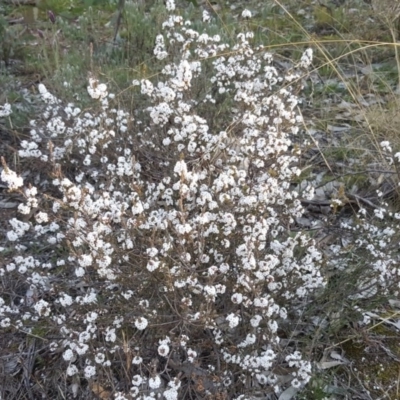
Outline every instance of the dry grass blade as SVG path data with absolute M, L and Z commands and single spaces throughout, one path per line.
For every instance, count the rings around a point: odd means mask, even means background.
M 372 0 L 371 3 L 373 9 L 378 16 L 378 17 L 384 19 L 382 20 L 388 21 L 392 23 L 396 21 L 400 16 L 400 0 Z

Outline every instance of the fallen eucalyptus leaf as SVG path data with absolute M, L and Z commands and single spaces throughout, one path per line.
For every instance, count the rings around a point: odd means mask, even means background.
M 343 362 L 347 361 L 344 357 L 337 352 L 336 351 L 332 351 L 330 354 L 330 356 L 332 359 L 339 360 Z
M 345 364 L 344 362 L 340 361 L 325 361 L 317 363 L 317 366 L 321 369 L 326 370 L 324 369 L 329 369 L 337 366 Z
M 285 391 L 281 393 L 278 400 L 289 400 L 293 399 L 296 394 L 297 394 L 298 391 L 299 390 L 291 386 L 290 387 L 285 390 Z
M 7 209 L 13 208 L 17 207 L 19 203 L 12 202 L 0 201 L 0 208 Z
M 389 304 L 393 307 L 400 309 L 400 300 L 390 299 L 389 302 Z

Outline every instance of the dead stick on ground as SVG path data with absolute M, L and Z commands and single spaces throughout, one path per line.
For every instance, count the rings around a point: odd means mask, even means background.
M 115 27 L 114 36 L 113 41 L 115 45 L 122 18 L 122 15 L 125 3 L 125 0 L 119 0 L 118 5 L 118 13 L 116 22 Z

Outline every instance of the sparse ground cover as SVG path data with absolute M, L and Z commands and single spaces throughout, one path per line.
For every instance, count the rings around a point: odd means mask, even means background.
M 1 396 L 6 399 L 72 398 L 349 399 L 400 399 L 398 267 L 399 231 L 399 100 L 398 13 L 396 1 L 349 1 L 326 3 L 311 1 L 221 2 L 181 2 L 175 11 L 169 2 L 48 1 L 39 4 L 3 2 L 0 24 L 1 153 L 4 158 L 1 198 L 1 280 Z M 314 50 L 313 60 L 307 71 L 298 63 L 307 47 Z M 256 119 L 266 115 L 284 118 L 283 129 L 275 119 L 261 122 Z M 304 121 L 299 120 L 292 95 L 297 96 Z M 170 14 L 192 22 L 190 26 L 171 21 Z M 253 85 L 265 71 L 273 71 L 260 86 Z M 253 204 L 254 194 L 265 200 Z M 274 75 L 288 78 L 274 83 Z M 242 32 L 254 32 L 249 36 L 236 36 Z M 268 132 L 268 143 L 261 132 Z

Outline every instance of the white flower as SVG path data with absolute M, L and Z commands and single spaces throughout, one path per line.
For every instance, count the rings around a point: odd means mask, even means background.
M 89 348 L 89 346 L 87 344 L 83 343 L 79 343 L 79 345 L 76 345 L 74 348 L 77 354 L 82 355 L 86 354 Z
M 73 376 L 77 374 L 79 372 L 77 367 L 75 366 L 77 365 L 70 364 L 67 369 L 67 375 L 69 376 Z
M 232 313 L 226 317 L 226 318 L 229 323 L 229 327 L 232 328 L 236 328 L 234 327 L 238 326 L 240 319 L 238 316 Z
M 85 254 L 81 256 L 78 261 L 79 263 L 82 267 L 86 267 L 92 265 L 93 259 L 91 255 L 89 254 Z
M 296 388 L 300 388 L 301 386 L 301 382 L 296 378 L 292 380 L 291 383 L 292 387 Z
M 97 353 L 95 357 L 95 359 L 96 363 L 100 363 L 100 364 L 104 362 L 105 360 L 105 355 L 102 353 Z
M 380 208 L 378 209 L 374 209 L 374 213 L 377 218 L 382 219 L 384 218 L 385 210 L 386 209 Z
M 88 341 L 89 339 L 90 341 L 91 336 L 89 332 L 85 331 L 79 334 L 79 339 L 78 339 L 80 343 L 84 343 Z
M 88 322 L 92 322 L 96 321 L 97 317 L 98 319 L 98 314 L 95 312 L 91 312 L 87 314 L 86 319 Z
M 116 337 L 115 328 L 111 328 L 107 327 L 106 332 L 105 340 L 108 342 L 114 342 L 116 341 Z
M 243 298 L 242 294 L 238 293 L 236 293 L 231 296 L 231 301 L 236 304 L 240 304 L 243 300 Z
M 5 318 L 1 320 L 0 325 L 2 328 L 6 328 L 10 326 L 11 326 L 11 322 L 10 318 Z
M 142 363 L 143 361 L 143 359 L 139 356 L 135 356 L 134 358 L 133 356 L 132 363 L 134 365 L 138 365 Z
M 72 305 L 73 301 L 72 297 L 65 293 L 62 293 L 62 297 L 59 298 L 59 301 L 62 306 L 66 307 Z
M 133 385 L 130 389 L 130 393 L 132 397 L 136 399 L 139 395 L 140 391 L 138 387 L 134 386 Z M 118 399 L 116 396 L 115 400 L 127 400 L 126 397 L 121 398 L 123 399 Z
M 129 291 L 123 292 L 121 294 L 126 300 L 128 300 L 133 296 L 134 292 L 131 290 L 127 290 Z
M 380 144 L 380 145 L 382 148 L 384 150 L 388 152 L 392 152 L 392 147 L 391 149 L 390 142 L 388 141 L 382 141 Z
M 216 288 L 214 286 L 206 285 L 203 290 L 204 290 L 205 294 L 206 292 L 207 297 L 215 297 L 216 295 Z
M 164 38 L 162 35 L 158 35 L 156 38 L 156 45 L 153 52 L 157 59 L 162 60 L 168 56 L 168 54 L 165 49 Z
M 175 1 L 173 0 L 166 0 L 166 7 L 167 11 L 174 11 L 175 9 Z
M 25 214 L 26 215 L 30 213 L 31 209 L 31 207 L 25 204 L 22 203 L 18 205 L 18 210 L 21 214 Z
M 160 264 L 160 261 L 156 260 L 149 260 L 149 261 L 146 268 L 148 269 L 148 271 L 152 272 L 159 268 Z
M 58 343 L 54 342 L 52 342 L 51 344 L 50 342 L 49 349 L 52 352 L 56 351 L 59 347 Z
M 7 183 L 10 189 L 18 189 L 18 188 L 23 186 L 23 178 L 19 177 L 15 172 L 11 170 L 7 167 L 2 170 L 1 175 L 1 180 L 2 180 Z
M 307 48 L 309 49 L 306 49 L 301 58 L 300 62 L 300 66 L 304 68 L 308 68 L 311 64 L 313 59 L 313 51 L 311 48 Z
M 42 98 L 46 103 L 51 104 L 55 104 L 59 102 L 56 98 L 55 96 L 48 92 L 46 87 L 42 84 L 39 84 L 38 87 L 39 93 L 40 93 Z
M 148 80 L 141 80 L 141 93 L 146 95 L 151 96 L 154 90 L 154 87 L 152 83 Z
M 159 355 L 164 356 L 162 357 L 167 357 L 167 354 L 168 356 L 170 350 L 169 346 L 165 343 L 163 343 L 158 347 L 158 351 Z
M 247 10 L 249 9 L 244 9 L 242 13 L 242 18 L 251 18 L 252 16 L 251 11 Z
M 134 375 L 132 378 L 132 382 L 131 380 L 132 385 L 136 386 L 140 386 L 142 384 L 143 380 L 144 379 L 140 376 L 142 375 Z
M 9 240 L 12 240 L 11 237 L 12 234 L 12 237 L 16 236 L 17 238 L 22 236 L 29 230 L 30 226 L 27 222 L 24 222 L 19 220 L 15 218 L 13 218 L 9 221 L 12 228 L 13 226 L 14 231 L 10 232 L 7 233 Z
M 47 222 L 49 221 L 49 217 L 47 213 L 41 212 L 40 212 L 35 215 L 35 218 L 38 223 L 42 223 Z
M 148 326 L 148 322 L 146 318 L 142 317 L 141 317 L 135 320 L 135 327 L 139 330 L 144 330 Z
M 146 252 L 149 257 L 155 257 L 158 253 L 158 249 L 153 247 L 152 248 L 148 248 L 147 247 Z
M 49 316 L 51 312 L 50 305 L 49 303 L 42 299 L 41 298 L 34 306 L 34 308 L 39 315 L 42 316 Z
M 39 93 L 43 95 L 44 94 L 48 93 L 47 89 L 44 85 L 40 83 L 38 86 Z
M 151 389 L 155 389 L 159 388 L 161 384 L 161 380 L 159 376 L 160 375 L 156 375 L 156 376 L 149 378 L 149 385 Z
M 193 363 L 195 360 L 197 356 L 197 352 L 194 350 L 189 348 L 187 351 L 188 359 L 189 362 Z
M 90 366 L 90 365 L 85 367 L 84 372 L 86 378 L 89 379 L 96 375 L 96 367 L 94 366 Z
M 7 233 L 7 237 L 9 241 L 17 241 L 19 237 L 14 231 L 10 231 L 8 232 Z
M 2 106 L 0 106 L 0 117 L 5 117 L 9 116 L 12 112 L 11 105 L 8 103 L 6 103 Z
M 81 277 L 85 275 L 85 269 L 81 267 L 77 267 L 75 270 L 75 274 L 77 277 Z
M 166 400 L 177 400 L 178 398 L 178 391 L 174 388 L 167 389 L 169 390 L 164 391 L 163 395 Z
M 116 392 L 114 396 L 114 400 L 128 400 L 132 398 L 130 396 L 129 399 L 124 394 L 120 392 Z M 138 395 L 139 391 L 135 392 L 136 391 L 132 391 L 132 395 L 134 396 Z
M 71 349 L 67 349 L 63 354 L 63 357 L 65 361 L 71 361 L 72 359 L 72 362 L 75 358 L 73 351 Z
M 99 84 L 98 80 L 90 76 L 89 81 L 89 85 L 87 88 L 89 95 L 94 99 L 103 99 L 108 96 L 107 87 L 105 84 Z
M 255 334 L 247 334 L 247 335 L 244 341 L 237 346 L 243 348 L 251 345 L 255 343 L 257 338 Z
M 186 164 L 184 160 L 180 160 L 182 161 L 178 161 L 175 166 L 174 171 L 177 175 L 182 176 L 183 176 L 187 175 L 187 168 Z

